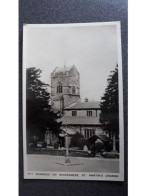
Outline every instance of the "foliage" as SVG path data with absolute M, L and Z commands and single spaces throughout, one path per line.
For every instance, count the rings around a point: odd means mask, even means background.
M 47 143 L 44 141 L 42 144 L 42 148 L 46 148 L 47 147 Z
M 58 149 L 59 146 L 57 142 L 55 142 L 54 145 L 54 149 Z
M 110 143 L 104 143 L 105 147 L 105 151 L 108 152 L 112 151 L 113 147 L 113 146 L 112 142 L 108 142 Z
M 80 138 L 77 143 L 77 147 L 78 147 L 83 150 L 84 145 L 86 145 L 86 139 L 84 138 Z
M 78 146 L 78 145 L 79 141 L 78 143 L 79 139 L 83 138 L 83 134 L 82 136 L 81 134 L 77 132 L 77 133 L 72 136 L 71 139 L 71 146 Z
M 56 119 L 59 118 L 58 114 L 53 112 L 49 106 L 50 96 L 50 95 L 47 91 L 47 84 L 43 83 L 40 79 L 41 70 L 34 67 L 26 69 L 26 119 L 27 133 L 27 137 L 28 141 L 33 135 L 35 135 L 40 139 L 44 139 L 44 135 L 47 129 L 51 130 L 53 133 L 58 134 L 61 124 L 57 123 Z
M 95 148 L 96 152 L 101 152 L 104 148 L 104 143 L 102 142 L 98 142 L 95 144 Z
M 108 83 L 107 87 L 103 96 L 101 99 L 100 108 L 101 106 L 101 112 L 100 121 L 104 124 L 107 131 L 118 134 L 119 132 L 119 109 L 118 92 L 118 65 L 117 65 L 114 71 L 110 72 L 112 73 L 109 77 L 107 81 L 108 81 Z

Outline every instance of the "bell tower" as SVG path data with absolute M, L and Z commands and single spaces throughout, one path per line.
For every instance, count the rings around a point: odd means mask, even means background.
M 80 75 L 75 65 L 74 65 L 70 67 L 63 66 L 65 67 L 61 68 L 56 67 L 52 73 L 51 74 L 51 106 L 53 110 L 56 110 L 61 111 L 66 107 L 72 104 L 80 101 Z

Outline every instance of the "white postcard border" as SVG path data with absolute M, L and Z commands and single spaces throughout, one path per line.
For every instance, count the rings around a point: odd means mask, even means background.
M 123 87 L 122 66 L 122 58 L 121 37 L 121 26 L 120 21 L 115 21 L 117 22 L 111 22 L 89 23 L 84 23 L 62 24 L 24 24 L 23 27 L 23 57 L 22 57 L 24 60 L 24 55 L 27 42 L 26 39 L 26 35 L 27 28 L 44 27 L 63 27 L 90 26 L 94 26 L 111 25 L 115 25 L 117 26 L 117 30 L 118 48 L 117 47 L 118 53 L 118 64 L 119 86 L 119 123 L 120 129 L 119 133 L 120 139 L 120 147 L 119 168 L 119 173 L 109 173 L 87 172 L 63 172 L 33 171 L 28 171 L 27 168 L 27 163 L 26 142 L 26 68 L 23 62 L 23 147 L 24 169 L 24 179 L 42 179 L 63 180 L 89 180 L 120 181 L 124 181 L 124 129 L 123 108 Z

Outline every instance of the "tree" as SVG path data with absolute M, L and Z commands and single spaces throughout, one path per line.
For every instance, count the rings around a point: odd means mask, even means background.
M 105 92 L 102 98 L 101 97 L 101 101 L 100 105 L 101 109 L 100 121 L 104 124 L 105 130 L 109 132 L 112 135 L 113 139 L 113 151 L 117 150 L 116 149 L 115 137 L 119 134 L 119 105 L 118 88 L 118 65 L 117 65 L 114 71 L 110 72 L 112 73 L 107 80 L 108 82 L 107 89 L 106 87 Z
M 47 84 L 43 83 L 40 79 L 41 70 L 34 67 L 33 67 L 26 69 L 26 119 L 27 139 L 28 143 L 33 135 L 37 136 L 40 139 L 44 139 L 44 135 L 47 129 L 51 130 L 52 132 L 53 133 L 57 135 L 59 133 L 60 129 L 61 123 L 58 123 L 57 120 L 59 117 L 58 113 L 54 113 L 51 109 L 49 105 L 50 97 L 50 93 L 47 92 Z

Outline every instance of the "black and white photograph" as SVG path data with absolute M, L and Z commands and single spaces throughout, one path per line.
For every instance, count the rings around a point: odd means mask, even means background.
M 24 179 L 30 179 L 79 180 L 124 181 L 124 137 L 123 114 L 123 90 L 121 40 L 121 25 L 119 21 L 114 22 L 89 23 L 55 24 L 24 24 L 23 27 L 23 146 L 24 168 Z

